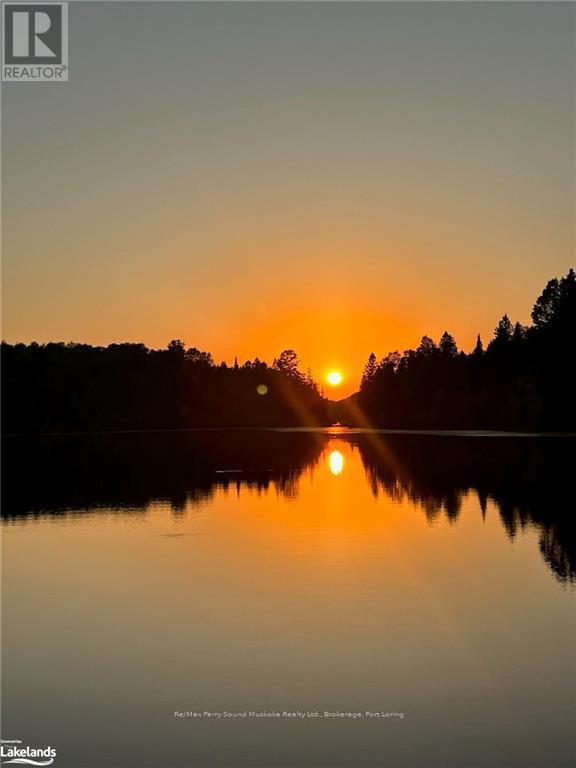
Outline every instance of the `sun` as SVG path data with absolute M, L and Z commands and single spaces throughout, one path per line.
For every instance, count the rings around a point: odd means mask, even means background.
M 327 376 L 327 381 L 330 385 L 335 387 L 340 385 L 343 379 L 342 374 L 338 371 L 330 371 Z

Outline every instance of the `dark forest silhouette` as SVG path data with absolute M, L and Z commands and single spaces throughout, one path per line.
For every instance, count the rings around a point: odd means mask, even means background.
M 533 307 L 531 327 L 512 322 L 504 315 L 485 351 L 480 338 L 472 353 L 459 352 L 454 338 L 446 331 L 438 344 L 425 335 L 417 349 L 390 353 L 380 361 L 372 354 L 366 365 L 359 393 L 337 403 L 324 399 L 310 373 L 301 373 L 295 351 L 285 349 L 271 366 L 257 359 L 238 365 L 215 364 L 211 355 L 174 339 L 165 350 L 152 350 L 141 344 L 112 344 L 105 348 L 76 343 L 2 344 L 3 432 L 9 434 L 113 431 L 214 427 L 311 426 L 333 423 L 406 429 L 498 429 L 570 431 L 576 429 L 575 387 L 576 275 L 572 269 L 564 278 L 550 280 Z
M 359 393 L 343 403 L 340 409 L 341 421 L 359 423 L 358 414 L 370 425 L 393 428 L 432 428 L 439 429 L 462 428 L 572 431 L 576 429 L 575 393 L 576 389 L 576 274 L 572 268 L 564 278 L 550 280 L 532 309 L 532 325 L 526 327 L 504 315 L 497 326 L 492 339 L 485 350 L 479 335 L 474 351 L 469 354 L 459 352 L 453 336 L 445 331 L 437 345 L 428 335 L 423 337 L 417 349 L 390 353 L 379 362 L 372 353 L 366 364 Z
M 150 502 L 167 501 L 175 515 L 184 514 L 187 507 L 204 503 L 220 490 L 236 493 L 248 488 L 263 494 L 271 490 L 285 497 L 297 497 L 302 472 L 316 465 L 331 436 L 323 432 L 256 430 L 238 431 L 212 430 L 195 432 L 51 437 L 13 437 L 3 456 L 4 477 L 2 515 L 5 521 L 20 522 L 38 516 L 66 516 L 114 510 L 116 514 L 144 515 Z M 373 495 L 385 494 L 398 502 L 404 498 L 419 506 L 432 524 L 440 515 L 457 525 L 466 494 L 477 493 L 482 515 L 497 512 L 510 540 L 529 525 L 538 531 L 541 555 L 560 582 L 576 581 L 576 542 L 571 502 L 573 457 L 571 438 L 465 437 L 419 435 L 343 434 L 337 437 L 358 449 Z
M 10 434 L 170 429 L 216 426 L 237 427 L 303 425 L 328 423 L 327 405 L 311 376 L 299 372 L 297 354 L 292 350 L 283 351 L 270 367 L 257 359 L 238 365 L 215 364 L 210 354 L 194 348 L 187 349 L 182 341 L 173 339 L 165 350 L 151 350 L 142 344 L 113 344 L 105 348 L 81 344 L 56 343 L 3 345 L 3 389 L 4 433 Z

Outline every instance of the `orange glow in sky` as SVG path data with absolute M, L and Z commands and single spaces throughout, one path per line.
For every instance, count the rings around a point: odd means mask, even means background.
M 424 333 L 437 341 L 447 329 L 463 350 L 472 351 L 478 332 L 486 345 L 501 315 L 528 324 L 531 307 L 549 279 L 567 273 L 574 253 L 573 90 L 573 8 L 566 4 L 477 4 L 463 12 L 452 4 L 376 3 L 345 9 L 322 4 L 289 4 L 278 10 L 255 4 L 172 3 L 162 15 L 168 52 L 153 65 L 103 72 L 93 25 L 106 25 L 108 55 L 130 60 L 157 46 L 154 3 L 133 4 L 129 35 L 105 22 L 104 3 L 85 6 L 86 27 L 75 32 L 86 73 L 54 94 L 54 89 L 6 88 L 2 95 L 3 169 L 3 337 L 9 342 L 141 343 L 163 349 L 172 338 L 211 353 L 216 363 L 260 359 L 270 364 L 285 348 L 297 351 L 301 367 L 339 399 L 357 391 L 366 358 L 417 347 Z M 332 370 L 346 373 L 337 388 L 325 378 Z

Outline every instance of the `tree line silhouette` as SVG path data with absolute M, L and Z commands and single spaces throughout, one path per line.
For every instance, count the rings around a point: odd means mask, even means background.
M 391 352 L 379 361 L 372 353 L 365 367 L 359 392 L 337 404 L 324 398 L 310 372 L 301 373 L 296 352 L 284 349 L 271 366 L 257 358 L 239 365 L 216 364 L 211 355 L 173 339 L 164 350 L 149 349 L 143 344 L 112 344 L 105 348 L 76 343 L 2 344 L 3 432 L 9 434 L 110 431 L 212 427 L 312 426 L 340 422 L 352 425 L 407 429 L 467 429 L 576 430 L 574 362 L 576 323 L 576 275 L 572 268 L 564 278 L 550 280 L 532 309 L 532 325 L 525 327 L 503 315 L 486 350 L 480 338 L 470 355 L 459 350 L 452 334 L 445 332 L 437 344 L 425 335 L 417 349 Z
M 3 431 L 8 434 L 111 431 L 205 427 L 287 426 L 327 423 L 327 404 L 310 374 L 300 372 L 298 357 L 293 350 L 284 350 L 270 366 L 257 359 L 229 366 L 224 363 L 216 365 L 209 353 L 186 347 L 182 340 L 172 340 L 164 350 L 152 350 L 141 344 L 112 344 L 107 347 L 96 347 L 85 344 L 63 343 L 2 345 L 3 367 Z
M 576 274 L 572 268 L 563 278 L 550 280 L 533 306 L 531 326 L 513 323 L 505 313 L 485 350 L 479 335 L 475 349 L 469 354 L 459 351 L 455 339 L 447 330 L 436 344 L 428 335 L 423 337 L 417 349 L 390 352 L 381 361 L 371 354 L 365 367 L 359 393 L 340 405 L 339 415 L 342 422 L 358 423 L 360 413 L 365 424 L 391 428 L 462 428 L 572 431 L 576 429 L 575 391 Z

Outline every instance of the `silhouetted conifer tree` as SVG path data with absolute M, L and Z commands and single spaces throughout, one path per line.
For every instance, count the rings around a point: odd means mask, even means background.
M 361 381 L 361 388 L 365 388 L 374 382 L 376 374 L 378 368 L 376 355 L 372 352 L 369 356 L 366 364 L 365 365 Z
M 503 344 L 511 341 L 513 332 L 513 326 L 507 314 L 504 314 L 494 331 L 494 340 L 496 343 Z
M 420 344 L 416 351 L 416 355 L 423 357 L 431 357 L 437 350 L 436 344 L 431 337 L 424 335 L 421 340 Z
M 445 331 L 442 336 L 439 343 L 439 348 L 441 355 L 445 358 L 453 358 L 457 356 L 458 352 L 457 344 L 452 335 Z

